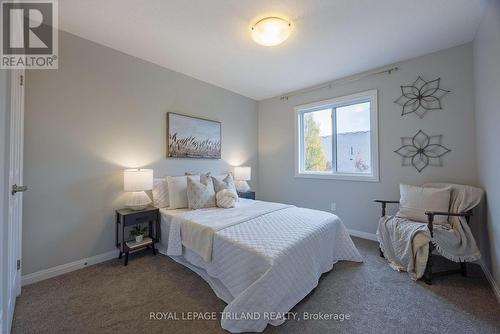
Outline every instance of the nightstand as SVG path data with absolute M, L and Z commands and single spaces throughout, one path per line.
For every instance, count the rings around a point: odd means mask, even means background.
M 121 259 L 123 254 L 125 255 L 124 260 L 124 266 L 128 265 L 128 259 L 130 251 L 134 251 L 139 249 L 151 247 L 154 255 L 156 255 L 156 250 L 154 244 L 160 240 L 160 216 L 159 209 L 155 207 L 148 207 L 142 210 L 134 210 L 126 208 L 124 209 L 116 210 L 116 223 L 115 234 L 116 246 L 120 251 L 118 259 Z M 148 223 L 148 236 L 145 236 L 143 241 L 138 243 L 134 239 L 126 240 L 125 237 L 125 227 L 134 226 Z
M 238 197 L 248 199 L 255 200 L 255 192 L 253 191 L 248 191 L 246 192 L 238 192 Z

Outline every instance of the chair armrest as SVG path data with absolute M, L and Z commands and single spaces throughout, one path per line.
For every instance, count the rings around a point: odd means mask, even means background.
M 465 217 L 469 217 L 473 215 L 472 212 L 455 213 L 447 212 L 430 211 L 426 211 L 425 213 L 427 216 L 431 215 L 435 216 L 439 215 L 440 216 L 454 216 Z
M 434 216 L 438 215 L 441 216 L 448 216 L 465 217 L 467 222 L 468 223 L 469 223 L 470 217 L 473 215 L 471 211 L 464 212 L 460 213 L 442 212 L 436 211 L 426 211 L 425 214 L 427 215 L 428 219 L 428 227 L 430 231 L 431 235 L 432 238 L 433 236 L 433 226 Z
M 386 206 L 388 203 L 391 204 L 399 204 L 399 201 L 387 200 L 374 200 L 374 202 L 379 203 L 381 203 L 382 208 L 382 212 L 381 217 L 384 217 L 386 214 Z

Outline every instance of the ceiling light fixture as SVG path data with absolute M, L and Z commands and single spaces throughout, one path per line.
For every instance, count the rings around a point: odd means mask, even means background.
M 277 17 L 267 17 L 260 20 L 253 25 L 251 29 L 251 33 L 253 40 L 257 43 L 261 45 L 268 46 L 273 46 L 278 45 L 285 41 L 290 35 L 291 31 L 291 23 L 284 19 Z

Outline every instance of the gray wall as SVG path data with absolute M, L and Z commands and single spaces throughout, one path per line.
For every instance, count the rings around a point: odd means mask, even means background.
M 23 275 L 106 252 L 114 249 L 114 210 L 124 205 L 122 170 L 128 167 L 152 167 L 156 177 L 182 174 L 187 171 L 225 171 L 232 165 L 250 165 L 253 172 L 253 184 L 257 183 L 257 103 L 250 99 L 66 33 L 60 32 L 60 61 L 58 70 L 27 71 L 26 90 L 24 179 L 30 189 L 24 196 L 23 252 Z M 222 121 L 222 160 L 196 160 L 166 159 L 166 114 L 170 111 Z
M 441 181 L 473 184 L 477 184 L 477 172 L 475 158 L 475 136 L 473 102 L 472 58 L 472 44 L 466 44 L 458 47 L 406 61 L 399 64 L 400 70 L 390 75 L 375 76 L 340 86 L 291 97 L 285 102 L 278 97 L 259 102 L 259 199 L 278 201 L 329 211 L 331 202 L 337 202 L 337 212 L 348 228 L 371 233 L 375 232 L 381 208 L 373 203 L 375 198 L 390 199 L 399 199 L 399 183 L 420 184 L 429 181 Z M 380 183 L 294 178 L 294 106 L 372 89 L 378 89 Z M 429 167 L 420 174 L 412 167 L 401 167 L 400 157 L 392 152 L 400 146 L 400 136 L 413 136 L 420 128 L 430 135 L 444 134 L 443 143 L 453 151 L 444 157 L 444 167 Z M 423 120 L 412 114 L 401 117 L 401 107 L 392 102 L 400 96 L 400 85 L 412 83 L 419 75 L 428 80 L 442 77 L 442 87 L 452 91 L 441 100 L 445 109 L 429 112 Z
M 499 148 L 500 140 L 499 126 L 500 122 L 500 105 L 498 100 L 500 91 L 500 1 L 489 1 L 489 6 L 485 11 L 485 15 L 481 23 L 474 41 L 474 70 L 477 146 L 477 157 L 480 183 L 486 191 L 486 198 L 487 216 L 486 225 L 482 230 L 480 244 L 484 261 L 491 271 L 498 286 L 500 286 L 500 161 L 500 152 Z

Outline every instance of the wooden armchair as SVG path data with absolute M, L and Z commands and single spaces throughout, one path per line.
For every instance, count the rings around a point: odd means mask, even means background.
M 467 275 L 466 264 L 465 262 L 460 262 L 460 268 L 456 269 L 433 273 L 432 268 L 433 262 L 432 257 L 432 253 L 434 249 L 434 245 L 431 240 L 429 243 L 429 252 L 425 271 L 423 276 L 423 280 L 431 286 L 433 277 L 435 277 L 447 275 L 460 273 L 464 277 Z M 428 218 L 427 226 L 430 232 L 431 238 L 433 238 L 434 234 L 433 232 L 434 228 L 433 224 L 435 216 L 447 216 L 449 217 L 454 216 L 461 217 L 465 217 L 467 223 L 468 225 L 472 216 L 472 210 L 461 213 L 441 212 L 433 211 L 429 211 L 425 212 Z M 399 204 L 399 201 L 381 200 L 375 200 L 374 202 L 380 203 L 382 211 L 381 212 L 381 217 L 386 216 L 386 204 Z M 385 256 L 380 248 L 380 256 L 383 257 Z

